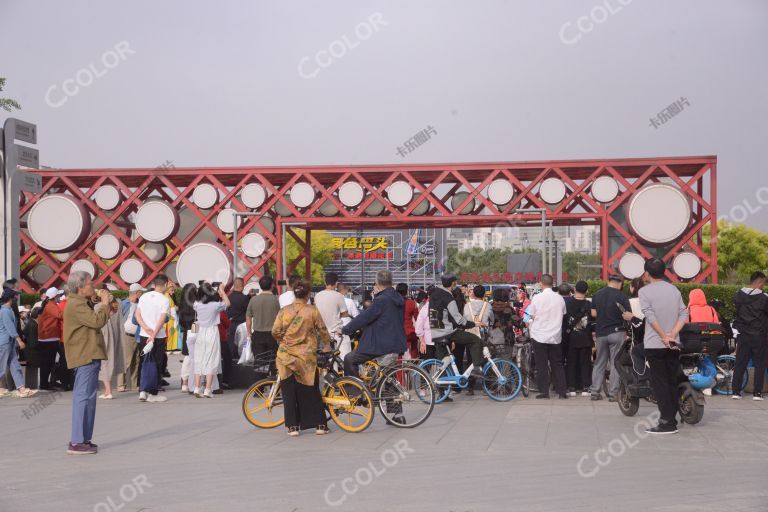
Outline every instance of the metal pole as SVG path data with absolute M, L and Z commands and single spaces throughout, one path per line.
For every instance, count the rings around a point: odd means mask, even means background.
M 233 214 L 234 219 L 233 242 L 233 272 L 236 280 L 239 276 L 238 270 L 238 235 L 239 221 L 240 217 L 238 213 Z
M 529 209 L 518 209 L 514 210 L 514 213 L 541 213 L 541 266 L 542 274 L 547 273 L 546 265 L 547 263 L 545 250 L 546 238 L 547 208 L 531 208 Z
M 549 221 L 548 246 L 549 259 L 548 272 L 550 274 L 554 273 L 553 261 L 554 263 L 553 255 L 554 257 L 553 250 L 553 239 L 554 221 Z

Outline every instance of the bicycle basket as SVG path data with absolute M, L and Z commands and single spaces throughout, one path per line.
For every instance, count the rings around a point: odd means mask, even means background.
M 270 368 L 275 366 L 276 356 L 276 351 L 273 350 L 254 355 L 254 361 L 253 365 L 256 371 L 262 371 L 266 373 L 268 372 Z

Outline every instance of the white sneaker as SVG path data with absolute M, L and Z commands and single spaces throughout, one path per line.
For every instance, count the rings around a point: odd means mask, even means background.
M 167 397 L 159 395 L 149 395 L 146 402 L 159 403 L 167 401 Z
M 207 388 L 204 390 L 203 397 L 208 398 L 212 398 L 212 390 Z
M 181 392 L 188 392 L 189 390 L 188 386 L 186 385 L 182 385 L 181 390 Z
M 703 390 L 703 394 L 706 396 L 712 396 L 712 390 L 711 388 L 707 388 Z
M 143 391 L 139 393 L 139 400 L 143 402 L 143 401 L 147 401 L 148 397 L 148 393 Z
M 572 392 L 568 392 L 568 396 L 571 397 L 576 397 L 576 395 L 577 395 L 575 391 L 570 391 Z
M 582 391 L 581 396 L 584 397 L 590 397 L 591 395 L 592 394 L 588 391 Z
M 202 395 L 199 387 L 195 387 L 194 390 L 194 396 L 201 399 Z
M 736 400 L 740 400 L 742 399 L 742 395 L 740 394 L 733 394 L 732 397 L 732 399 Z
M 753 396 L 753 400 L 756 401 L 763 401 L 764 399 L 761 393 L 754 393 Z

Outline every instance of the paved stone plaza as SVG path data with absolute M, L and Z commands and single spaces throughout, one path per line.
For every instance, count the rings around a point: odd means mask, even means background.
M 275 511 L 280 512 L 329 510 L 457 512 L 515 510 L 535 512 L 554 511 L 691 512 L 705 510 L 768 511 L 768 402 L 736 401 L 720 396 L 709 398 L 703 422 L 696 426 L 683 426 L 679 435 L 643 438 L 643 418 L 656 410 L 646 403 L 635 418 L 622 417 L 616 404 L 584 398 L 543 401 L 519 397 L 509 403 L 495 403 L 480 393 L 474 397 L 458 396 L 453 404 L 438 405 L 428 422 L 413 431 L 388 427 L 379 416 L 364 434 L 345 434 L 332 424 L 333 434 L 322 438 L 310 433 L 288 439 L 284 429 L 258 430 L 247 424 L 240 411 L 241 391 L 232 391 L 211 400 L 182 395 L 176 385 L 166 393 L 170 400 L 163 404 L 140 403 L 135 394 L 119 394 L 115 400 L 98 402 L 95 442 L 101 446 L 99 455 L 75 457 L 64 454 L 69 434 L 71 393 L 65 393 L 35 415 L 28 413 L 34 401 L 6 397 L 0 401 L 0 460 L 6 471 L 0 487 L 0 512 L 69 511 Z M 172 355 L 172 374 L 178 375 L 177 357 Z

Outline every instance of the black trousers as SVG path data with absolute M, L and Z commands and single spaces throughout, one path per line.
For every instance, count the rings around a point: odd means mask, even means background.
M 326 426 L 327 421 L 323 404 L 319 389 L 319 375 L 316 371 L 314 386 L 308 386 L 298 383 L 293 375 L 280 383 L 284 405 L 285 427 L 298 427 L 302 430 L 316 428 L 321 425 Z
M 232 368 L 232 355 L 229 343 L 225 341 L 221 343 L 222 370 L 221 379 L 220 377 L 221 384 L 225 384 L 229 385 Z
M 426 352 L 420 354 L 423 359 L 432 359 L 436 357 L 436 352 L 435 345 L 426 345 Z
M 51 341 L 49 342 L 39 342 L 38 347 L 38 354 L 40 365 L 40 378 L 39 385 L 40 389 L 47 390 L 51 388 L 50 382 L 55 366 L 56 356 L 58 352 L 58 346 L 61 343 L 57 341 Z
M 66 357 L 63 343 L 59 342 L 57 343 L 58 365 L 54 377 L 57 382 L 66 390 L 71 390 L 74 382 L 74 371 L 68 369 Z
M 750 357 L 754 365 L 754 392 L 761 393 L 763 389 L 766 363 L 766 355 L 768 348 L 766 336 L 758 336 L 740 333 L 737 338 L 737 342 L 736 357 L 733 375 L 732 387 L 735 394 L 741 393 L 744 380 L 744 376 Z
M 456 361 L 457 368 L 461 374 L 465 368 L 465 354 L 466 352 L 467 367 L 472 356 L 468 352 L 468 347 L 465 345 L 457 345 L 453 348 L 452 353 Z
M 485 361 L 482 352 L 482 341 L 478 336 L 463 330 L 457 330 L 448 338 L 450 342 L 455 343 L 457 349 L 466 347 L 466 350 L 469 352 L 472 364 L 477 368 L 483 368 Z M 463 367 L 459 366 L 459 370 L 463 372 L 468 367 L 468 363 Z
M 359 365 L 380 356 L 374 355 L 362 353 L 357 350 L 353 350 L 345 355 L 343 362 L 344 362 L 344 374 L 348 376 L 359 377 Z
M 566 394 L 566 390 L 565 373 L 562 358 L 562 349 L 561 344 L 546 344 L 532 339 L 535 362 L 537 370 L 536 379 L 540 393 L 549 394 L 550 384 L 550 376 L 557 394 L 562 395 Z
M 276 340 L 273 337 L 270 331 L 254 331 L 251 336 L 251 348 L 254 355 L 256 358 L 260 354 L 270 351 L 276 351 L 278 347 Z
M 591 347 L 568 347 L 568 356 L 566 362 L 566 367 L 567 385 L 570 390 L 589 390 L 591 384 L 592 364 L 591 358 L 592 352 Z
M 679 402 L 677 390 L 677 383 L 680 370 L 679 351 L 670 349 L 645 348 L 645 355 L 649 368 L 651 389 L 656 400 L 660 414 L 660 423 L 677 426 L 676 416 L 679 408 Z

